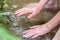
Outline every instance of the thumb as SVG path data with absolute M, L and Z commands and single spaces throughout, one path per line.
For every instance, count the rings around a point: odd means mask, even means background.
M 27 17 L 29 18 L 27 19 L 30 19 L 34 17 L 39 14 L 39 12 L 42 10 L 38 9 L 38 6 L 36 9 L 32 9 L 35 11 Z
M 30 19 L 34 17 L 39 13 L 36 12 L 34 12 L 28 16 L 28 19 Z

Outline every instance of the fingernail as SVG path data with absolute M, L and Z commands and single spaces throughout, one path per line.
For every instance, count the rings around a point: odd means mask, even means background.
M 27 18 L 30 20 L 30 17 Z
M 32 20 L 32 18 L 30 17 L 27 18 L 30 20 Z
M 29 38 L 27 36 L 23 35 L 24 38 Z
M 26 32 L 23 32 L 24 35 Z

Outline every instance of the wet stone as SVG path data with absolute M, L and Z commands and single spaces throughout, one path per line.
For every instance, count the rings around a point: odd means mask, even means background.
M 21 27 L 17 26 L 13 26 L 8 29 L 12 32 L 15 32 L 13 33 L 20 36 L 24 35 L 23 34 L 24 29 Z

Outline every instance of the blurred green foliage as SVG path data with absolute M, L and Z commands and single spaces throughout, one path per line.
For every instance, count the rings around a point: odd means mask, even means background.
M 2 15 L 1 11 L 2 12 L 4 8 L 4 1 L 8 1 L 6 2 L 9 6 L 9 0 L 0 0 L 0 40 L 24 40 L 21 38 L 19 38 L 11 34 L 6 28 L 8 22 L 8 18 L 6 16 Z
M 0 11 L 4 10 L 3 9 L 4 4 L 4 0 L 0 0 Z
M 6 29 L 5 25 L 1 24 L 0 25 L 0 40 L 24 40 L 21 38 L 17 37 L 13 35 Z
M 0 0 L 0 12 L 3 11 L 5 3 L 6 4 L 9 6 L 10 6 L 10 1 L 8 0 Z
M 2 24 L 7 25 L 8 19 L 9 18 L 5 17 L 0 13 L 0 22 L 1 20 Z
M 6 26 L 8 22 L 8 18 L 5 16 L 1 14 L 3 13 L 0 13 L 0 40 L 24 40 L 20 37 L 17 37 L 11 34 L 6 28 Z

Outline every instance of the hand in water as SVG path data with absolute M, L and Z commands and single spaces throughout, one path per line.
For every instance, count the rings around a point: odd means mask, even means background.
M 37 5 L 37 3 L 34 4 L 32 3 L 30 4 L 26 7 L 20 9 L 15 12 L 15 13 L 17 16 L 21 16 L 26 14 L 30 14 L 28 17 L 28 19 L 32 19 L 31 18 L 36 16 L 39 12 L 40 10 L 36 7 Z
M 22 33 L 24 34 L 23 37 L 27 38 L 32 37 L 30 38 L 35 38 L 39 36 L 43 35 L 49 32 L 51 29 L 49 28 L 45 25 L 39 25 L 35 26 L 32 26 L 31 29 L 28 30 Z

